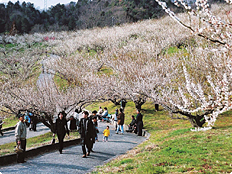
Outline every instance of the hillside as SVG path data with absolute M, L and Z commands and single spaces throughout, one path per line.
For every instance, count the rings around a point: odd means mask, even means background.
M 0 66 L 2 74 L 0 105 L 10 110 L 12 115 L 22 110 L 26 110 L 48 120 L 59 110 L 69 112 L 76 108 L 81 109 L 86 107 L 90 110 L 97 109 L 99 103 L 109 108 L 110 113 L 114 112 L 122 98 L 128 101 L 125 112 L 127 116 L 126 123 L 128 123 L 130 115 L 135 114 L 136 109 L 141 110 L 144 117 L 144 126 L 151 135 L 147 142 L 98 170 L 99 173 L 119 172 L 130 173 L 231 173 L 231 137 L 232 81 L 231 42 L 232 38 L 231 31 L 231 5 L 213 4 L 210 12 L 201 7 L 197 15 L 193 11 L 191 17 L 185 13 L 180 13 L 171 17 L 167 16 L 156 19 L 145 20 L 134 23 L 127 23 L 110 27 L 97 27 L 74 31 L 69 31 L 41 33 L 37 33 L 21 36 L 17 35 L 9 37 L 5 36 L 1 38 L 1 53 L 2 57 Z M 45 65 L 49 71 L 44 73 L 52 73 L 55 77 L 51 85 L 48 84 L 41 88 L 35 84 L 36 74 L 40 69 L 40 61 L 45 59 L 49 60 Z M 154 103 L 162 106 L 159 111 L 155 112 Z M 188 27 L 180 27 L 179 23 L 183 23 Z M 201 6 L 208 7 L 203 1 Z M 177 19 L 178 23 L 172 19 Z M 57 59 L 53 59 L 55 54 Z
M 155 109 L 153 104 L 148 102 L 143 107 L 142 113 L 144 116 L 144 128 L 151 134 L 148 140 L 144 143 L 133 149 L 126 154 L 118 157 L 103 166 L 98 167 L 94 173 L 134 173 L 138 174 L 143 173 L 154 173 L 159 174 L 163 173 L 172 174 L 187 173 L 185 174 L 202 173 L 210 174 L 215 173 L 220 174 L 231 173 L 231 163 L 232 159 L 231 154 L 231 145 L 232 137 L 231 133 L 232 127 L 231 112 L 223 114 L 217 121 L 214 129 L 203 132 L 193 132 L 189 130 L 191 126 L 188 121 L 172 119 L 169 117 L 167 112 L 161 108 L 158 112 L 154 112 Z M 135 112 L 133 103 L 128 103 L 125 110 L 127 123 L 128 125 L 130 121 L 130 115 L 135 115 Z M 114 112 L 115 106 L 108 103 L 101 103 L 101 106 L 106 106 L 110 109 L 110 113 Z M 97 109 L 97 105 L 90 109 Z
M 54 31 L 62 31 L 82 29 L 86 29 L 95 27 L 99 27 L 112 26 L 130 22 L 136 22 L 140 20 L 148 19 L 153 18 L 160 18 L 165 14 L 161 7 L 154 1 L 137 1 L 131 0 L 127 1 L 115 0 L 109 0 L 105 1 L 97 0 L 90 1 L 84 0 L 76 2 L 72 2 L 69 4 L 58 4 L 49 8 L 48 10 L 44 11 L 40 11 L 34 7 L 33 3 L 28 2 L 28 3 L 23 2 L 22 4 L 18 2 L 14 3 L 13 4 L 10 0 L 6 6 L 0 3 L 0 33 L 7 33 L 11 35 L 18 34 L 41 32 Z M 181 9 L 175 8 L 175 12 L 176 11 Z M 173 9 L 175 7 L 172 5 Z

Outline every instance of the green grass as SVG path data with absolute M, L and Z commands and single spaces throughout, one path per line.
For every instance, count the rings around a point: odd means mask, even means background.
M 18 46 L 20 44 L 13 44 L 9 43 L 11 44 L 7 44 L 3 45 L 5 44 L 0 44 L 0 48 L 13 48 Z M 46 44 L 41 42 L 40 43 L 36 42 L 38 43 L 34 43 L 31 45 L 29 46 L 38 47 L 42 47 L 46 46 Z
M 203 132 L 194 132 L 190 131 L 192 125 L 187 121 L 170 119 L 167 112 L 161 109 L 160 111 L 156 112 L 153 104 L 148 102 L 142 106 L 142 113 L 144 116 L 144 123 L 145 127 L 151 135 L 149 139 L 137 147 L 127 153 L 104 165 L 99 167 L 94 173 L 160 173 L 228 173 L 232 172 L 232 123 L 231 116 L 232 112 L 223 113 L 216 122 L 215 127 L 211 130 Z M 125 111 L 126 119 L 126 123 L 129 123 L 131 114 L 135 115 L 135 108 L 133 102 L 128 102 Z M 101 104 L 97 103 L 88 107 L 89 110 L 98 109 L 99 105 L 109 108 L 109 113 L 112 113 L 116 107 L 112 103 L 106 102 Z
M 42 135 L 35 137 L 27 139 L 27 144 L 26 148 L 27 150 L 30 149 L 41 146 L 50 144 L 52 139 L 52 132 L 49 132 Z M 10 143 L 8 143 L 6 144 L 0 145 L 0 156 L 1 156 L 14 153 L 14 149 L 16 145 L 16 143 L 14 142 Z M 70 138 L 69 140 L 66 136 L 65 138 L 65 142 L 66 141 L 78 138 L 79 137 L 79 133 L 77 132 L 70 132 Z M 56 138 L 56 142 L 58 142 L 57 136 Z
M 0 44 L 1 49 L 2 48 L 6 47 L 4 48 L 12 48 L 18 45 L 16 44 L 5 44 L 5 46 L 2 44 Z
M 12 116 L 14 115 L 10 116 L 6 118 L 2 121 L 4 121 L 3 128 L 2 126 L 3 130 L 5 128 L 12 127 L 16 125 L 18 121 L 18 117 L 17 119 L 16 116 Z
M 62 78 L 58 76 L 54 76 L 54 80 L 57 86 L 60 86 L 58 87 L 62 90 L 64 90 L 68 87 L 68 83 L 67 80 L 63 79 Z
M 232 170 L 232 124 L 231 116 L 232 112 L 228 112 L 220 115 L 213 129 L 203 132 L 194 132 L 190 131 L 191 125 L 188 121 L 184 120 L 171 119 L 166 111 L 161 108 L 159 112 L 155 112 L 154 103 L 148 102 L 142 106 L 142 113 L 144 116 L 144 126 L 151 135 L 149 139 L 124 155 L 118 157 L 114 160 L 108 163 L 103 166 L 99 166 L 97 170 L 92 173 L 160 173 L 206 173 L 210 174 L 223 173 L 230 173 Z M 49 133 L 33 139 L 28 139 L 28 148 L 45 144 L 51 142 L 51 133 Z M 105 102 L 103 103 L 94 103 L 86 108 L 91 111 L 98 110 L 99 106 L 103 107 L 107 107 L 110 114 L 114 114 L 116 108 L 121 106 L 116 106 L 110 102 Z M 125 124 L 129 124 L 131 115 L 136 115 L 136 110 L 133 102 L 128 102 L 125 109 L 125 113 L 126 117 Z M 1 155 L 5 153 L 7 148 L 11 148 L 11 151 L 6 153 L 13 153 L 14 142 L 7 145 L 0 146 Z M 3 146 L 7 146 L 4 151 Z M 74 137 L 78 136 L 77 132 Z

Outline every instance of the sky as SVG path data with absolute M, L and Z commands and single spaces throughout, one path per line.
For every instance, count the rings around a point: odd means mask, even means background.
M 44 0 L 9 0 L 13 3 L 17 2 L 18 1 L 19 1 L 21 5 L 23 1 L 28 2 L 35 4 L 34 5 L 34 6 L 36 9 L 40 9 L 40 10 L 44 9 Z M 47 6 L 48 8 L 52 6 L 54 6 L 59 3 L 62 4 L 67 4 L 72 1 L 75 2 L 77 2 L 77 0 L 47 0 Z M 0 0 L 0 3 L 4 3 L 6 4 L 10 1 L 8 0 Z

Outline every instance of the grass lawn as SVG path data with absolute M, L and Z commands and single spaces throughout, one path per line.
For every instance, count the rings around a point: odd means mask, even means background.
M 37 147 L 45 145 L 51 144 L 52 137 L 53 133 L 51 132 L 49 132 L 42 135 L 35 137 L 27 139 L 27 143 L 26 150 L 28 150 Z M 0 156 L 2 156 L 8 154 L 14 153 L 14 149 L 16 145 L 16 143 L 14 142 L 10 143 L 8 143 L 6 144 L 0 145 Z M 74 139 L 79 138 L 79 133 L 77 132 L 70 132 L 70 138 L 68 139 L 67 135 L 64 140 L 65 141 L 71 140 Z M 56 142 L 58 142 L 58 139 L 56 135 Z
M 142 106 L 142 113 L 144 116 L 144 126 L 151 135 L 150 138 L 143 143 L 131 150 L 126 154 L 118 157 L 103 166 L 98 167 L 98 169 L 92 173 L 160 173 L 190 173 L 188 174 L 197 173 L 206 173 L 210 174 L 223 173 L 232 173 L 232 133 L 231 135 L 232 128 L 231 111 L 220 115 L 213 129 L 203 132 L 194 132 L 190 131 L 191 125 L 188 121 L 172 119 L 168 116 L 168 113 L 160 108 L 160 111 L 154 112 L 155 109 L 153 103 L 148 102 Z M 52 138 L 52 133 L 48 133 L 37 137 L 31 138 L 27 140 L 27 149 L 28 149 L 50 143 Z M 107 107 L 110 114 L 114 114 L 116 108 L 120 108 L 115 106 L 109 102 L 103 103 L 96 103 L 86 108 L 91 111 L 98 110 L 99 106 Z M 131 102 L 128 102 L 125 109 L 126 120 L 125 121 L 127 125 L 130 121 L 132 115 L 136 115 L 135 105 Z M 0 146 L 0 155 L 12 153 L 15 145 L 15 143 L 11 143 Z M 71 138 L 78 138 L 78 133 L 76 132 L 71 134 Z
M 167 112 L 163 110 L 156 112 L 152 103 L 147 102 L 142 108 L 143 109 L 142 113 L 144 116 L 144 125 L 145 127 L 151 135 L 149 139 L 137 147 L 125 154 L 98 168 L 94 173 L 158 173 L 210 173 L 208 174 L 217 173 L 232 173 L 232 125 L 231 112 L 220 115 L 213 129 L 207 131 L 195 132 L 190 131 L 192 125 L 187 121 L 170 119 Z M 125 110 L 126 118 L 126 123 L 130 123 L 130 117 L 133 113 L 135 115 L 134 103 L 128 102 Z M 108 107 L 110 114 L 114 113 L 116 107 L 112 104 L 107 102 L 100 105 L 103 107 Z M 98 109 L 99 104 L 95 104 L 87 108 L 89 110 Z
M 6 128 L 15 126 L 19 120 L 17 117 L 12 115 L 13 116 L 8 117 L 3 120 L 4 122 L 2 129 L 3 127 L 3 129 Z

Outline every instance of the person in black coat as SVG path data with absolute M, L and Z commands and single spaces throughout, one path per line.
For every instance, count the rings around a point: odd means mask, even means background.
M 142 136 L 143 120 L 142 122 L 143 116 L 140 112 L 141 111 L 137 110 L 136 123 L 137 131 L 134 132 L 139 134 L 138 135 L 138 136 Z
M 93 125 L 93 130 L 94 136 L 93 134 L 94 139 L 93 137 L 92 140 L 91 152 L 95 152 L 93 150 L 93 146 L 96 140 L 97 142 L 98 140 L 97 132 L 98 133 L 99 133 L 98 129 L 97 116 L 97 111 L 95 110 L 93 111 L 91 116 L 89 116 L 89 119 L 92 119 Z
M 86 111 L 83 112 L 83 117 L 80 121 L 79 126 L 79 133 L 81 137 L 81 139 L 83 155 L 82 157 L 85 158 L 90 155 L 91 150 L 92 146 L 92 141 L 94 137 L 95 133 L 93 127 L 94 129 L 93 123 L 91 117 L 88 118 L 89 113 Z M 86 154 L 86 146 L 88 151 Z
M 133 132 L 134 131 L 136 127 L 135 128 L 136 122 L 135 118 L 132 114 L 131 119 L 133 120 L 131 122 L 128 126 L 128 130 L 125 131 L 127 132 Z
M 57 135 L 59 142 L 59 150 L 60 154 L 62 154 L 63 146 L 63 141 L 66 134 L 67 133 L 69 137 L 69 132 L 66 119 L 65 118 L 63 114 L 63 112 L 60 112 L 58 115 L 58 119 L 56 119 L 55 126 L 55 133 L 57 133 Z
M 3 123 L 4 123 L 1 119 L 0 117 L 0 133 L 3 137 L 2 129 L 1 131 L 2 127 Z
M 76 120 L 72 115 L 70 118 L 70 129 L 71 133 L 72 131 L 76 131 L 77 129 Z

